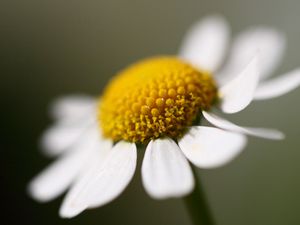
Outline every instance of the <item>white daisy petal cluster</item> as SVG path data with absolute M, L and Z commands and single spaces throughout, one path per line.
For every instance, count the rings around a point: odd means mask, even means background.
M 47 155 L 60 157 L 54 163 L 35 178 L 29 185 L 29 192 L 37 201 L 46 202 L 52 200 L 69 189 L 60 210 L 60 216 L 69 218 L 77 215 L 86 209 L 98 207 L 108 203 L 120 195 L 130 182 L 136 169 L 137 153 L 136 144 L 124 141 L 114 142 L 103 137 L 97 119 L 97 100 L 92 97 L 80 95 L 62 97 L 51 106 L 51 114 L 56 123 L 46 131 L 41 142 L 43 150 Z M 271 74 L 276 68 L 282 56 L 285 46 L 284 35 L 274 29 L 263 27 L 254 27 L 243 32 L 236 37 L 229 52 L 228 59 L 222 67 L 230 39 L 230 29 L 225 19 L 219 16 L 210 16 L 195 24 L 187 34 L 180 49 L 178 56 L 196 67 L 212 72 L 219 85 L 219 101 L 218 108 L 224 113 L 236 113 L 244 109 L 254 100 L 268 99 L 280 96 L 298 87 L 300 83 L 300 69 L 296 69 L 276 78 L 269 78 Z M 194 178 L 188 161 L 200 168 L 214 168 L 226 164 L 239 154 L 245 146 L 247 141 L 247 135 L 276 140 L 283 139 L 284 135 L 279 131 L 271 129 L 261 128 L 241 127 L 209 111 L 203 111 L 202 115 L 214 127 L 200 126 L 192 126 L 182 138 L 176 140 L 166 137 L 151 140 L 147 145 L 142 165 L 142 179 L 146 192 L 155 199 L 161 199 L 184 196 L 192 191 L 194 186 Z

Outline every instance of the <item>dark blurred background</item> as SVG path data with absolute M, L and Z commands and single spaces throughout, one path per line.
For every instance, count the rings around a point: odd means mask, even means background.
M 57 212 L 62 198 L 47 204 L 40 204 L 30 199 L 26 194 L 26 186 L 29 180 L 52 161 L 40 155 L 37 143 L 41 133 L 50 123 L 47 106 L 51 100 L 63 94 L 74 93 L 99 94 L 106 83 L 115 72 L 138 59 L 158 54 L 176 54 L 182 38 L 187 28 L 196 20 L 208 14 L 217 12 L 227 17 L 235 33 L 250 25 L 263 24 L 275 26 L 286 33 L 288 40 L 288 48 L 283 62 L 277 74 L 288 71 L 300 65 L 300 0 L 254 0 L 250 1 L 230 0 L 223 1 L 169 0 L 91 0 L 87 1 L 37 0 L 18 1 L 14 0 L 0 0 L 0 87 L 1 109 L 0 125 L 1 175 L 1 224 L 170 224 L 191 224 L 181 199 L 158 201 L 151 200 L 144 192 L 138 171 L 133 181 L 122 196 L 107 206 L 86 212 L 71 220 L 60 219 Z M 212 170 L 198 170 L 200 177 L 218 225 L 267 225 L 300 224 L 300 181 L 299 177 L 300 163 L 299 115 L 300 111 L 300 89 L 272 101 L 256 102 L 243 112 L 230 118 L 244 125 L 275 127 L 285 132 L 287 136 L 286 141 L 274 142 L 252 138 L 244 153 L 227 166 Z

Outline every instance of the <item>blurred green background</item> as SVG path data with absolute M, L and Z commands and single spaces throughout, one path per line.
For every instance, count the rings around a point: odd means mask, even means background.
M 47 204 L 36 203 L 26 195 L 26 185 L 30 179 L 52 161 L 40 155 L 37 143 L 41 133 L 50 123 L 47 110 L 48 103 L 54 98 L 64 94 L 75 93 L 99 94 L 108 80 L 115 72 L 138 59 L 158 54 L 175 54 L 186 30 L 195 20 L 211 13 L 221 13 L 229 20 L 235 33 L 250 25 L 263 24 L 275 26 L 286 33 L 288 40 L 288 48 L 283 62 L 277 74 L 288 71 L 300 65 L 300 0 L 253 0 L 249 1 L 231 0 L 222 1 L 170 0 L 92 0 L 88 1 L 34 0 L 21 1 L 11 0 L 0 0 L 0 77 L 1 119 L 0 123 L 1 175 L 1 205 L 5 208 L 1 212 L 1 224 L 155 224 L 191 224 L 181 199 L 158 201 L 151 200 L 144 192 L 138 171 L 133 181 L 122 196 L 107 206 L 86 212 L 71 220 L 59 219 L 57 212 L 62 198 Z M 243 154 L 227 166 L 212 170 L 198 170 L 204 188 L 218 225 L 265 225 L 300 224 L 300 181 L 299 177 L 300 165 L 300 141 L 299 137 L 300 89 L 272 101 L 255 102 L 243 112 L 230 118 L 234 121 L 244 125 L 275 127 L 285 132 L 287 136 L 286 140 L 279 142 L 250 138 L 249 143 Z

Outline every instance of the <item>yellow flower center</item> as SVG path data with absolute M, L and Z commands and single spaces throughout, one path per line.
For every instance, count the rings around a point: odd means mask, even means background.
M 217 91 L 215 83 L 210 74 L 206 72 L 198 70 L 180 59 L 173 57 L 158 57 L 144 60 L 130 66 L 115 76 L 104 91 L 98 111 L 98 119 L 104 136 L 113 139 L 114 141 L 123 140 L 142 143 L 157 138 L 167 136 L 173 138 L 179 137 L 184 133 L 188 126 L 192 124 L 196 117 L 200 109 L 208 110 L 215 100 Z

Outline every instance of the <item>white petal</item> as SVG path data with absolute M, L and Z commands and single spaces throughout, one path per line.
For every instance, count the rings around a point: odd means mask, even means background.
M 229 79 L 234 75 L 238 73 L 241 69 L 251 58 L 258 50 L 259 53 L 258 64 L 260 72 L 261 73 L 260 78 L 263 79 L 271 75 L 271 73 L 275 70 L 279 63 L 282 58 L 284 50 L 286 45 L 285 36 L 277 30 L 271 28 L 265 27 L 255 27 L 240 33 L 242 34 L 238 35 L 233 45 L 229 60 L 225 67 L 219 74 L 225 77 L 219 77 L 224 82 Z
M 96 124 L 92 124 L 88 121 L 83 121 L 82 123 L 78 123 L 71 125 L 69 125 L 58 123 L 46 130 L 43 135 L 40 142 L 41 146 L 41 148 L 46 155 L 51 156 L 56 156 L 68 150 L 74 145 L 78 142 L 81 141 L 81 137 L 89 128 L 94 129 L 95 129 Z
M 181 139 L 179 141 L 179 145 L 185 155 L 192 163 L 201 168 L 213 168 L 221 166 L 227 163 L 239 154 L 246 144 L 246 138 L 244 135 L 227 131 L 222 130 L 217 128 L 200 126 L 198 127 L 192 127 L 190 131 Z
M 257 100 L 261 100 L 273 98 L 283 95 L 291 91 L 296 88 L 300 85 L 300 69 L 296 69 L 286 74 L 272 79 L 259 84 L 259 85 L 255 93 L 254 99 Z
M 136 161 L 137 153 L 135 144 L 133 144 L 121 141 L 115 145 L 112 149 L 108 151 L 105 157 L 97 157 L 89 170 L 76 182 L 67 195 L 60 210 L 60 215 L 67 218 L 74 217 L 83 211 L 88 208 L 101 206 L 113 200 L 123 192 L 132 178 L 136 167 Z
M 230 35 L 229 26 L 223 17 L 219 16 L 210 16 L 193 25 L 185 37 L 179 54 L 182 58 L 193 64 L 197 67 L 210 71 L 215 71 L 220 65 L 224 56 Z
M 284 138 L 284 134 L 281 132 L 277 130 L 264 128 L 241 127 L 212 113 L 207 112 L 203 111 L 203 116 L 212 124 L 220 128 L 227 130 L 241 133 L 258 137 L 275 140 L 280 140 Z
M 95 111 L 97 103 L 96 99 L 92 97 L 84 95 L 71 95 L 63 97 L 62 97 L 54 101 L 51 106 L 50 109 L 51 114 L 54 119 L 73 122 L 79 119 L 83 119 L 84 117 L 88 117 L 90 113 Z
M 142 166 L 142 178 L 143 184 L 148 194 L 152 197 L 156 199 L 164 199 L 170 197 L 180 197 L 187 194 L 191 192 L 194 186 L 194 180 L 189 163 L 185 158 L 178 146 L 172 139 L 166 138 L 168 139 L 158 139 L 150 142 L 147 147 L 144 158 Z
M 234 113 L 238 112 L 242 110 L 252 101 L 254 93 L 258 83 L 259 76 L 259 72 L 257 64 L 257 57 L 255 56 L 241 73 L 235 78 L 230 82 L 224 86 L 220 89 L 221 107 L 222 111 L 226 113 Z
M 70 185 L 78 174 L 80 170 L 86 162 L 88 158 L 94 149 L 96 143 L 98 139 L 95 133 L 89 132 L 89 137 L 87 134 L 86 138 L 79 143 L 74 150 L 69 152 L 56 161 L 49 167 L 44 171 L 39 174 L 29 185 L 29 192 L 33 198 L 39 201 L 44 202 L 49 201 L 55 198 L 59 195 L 63 193 Z

